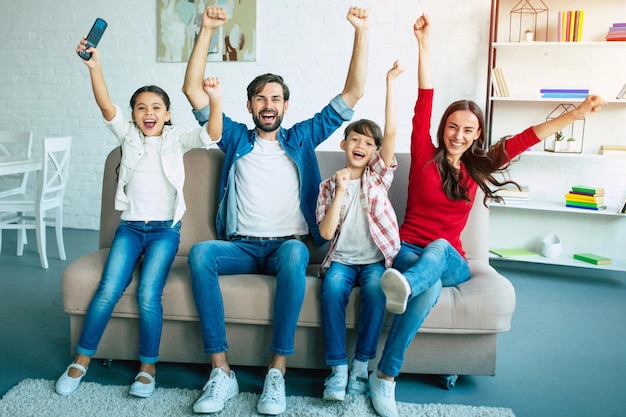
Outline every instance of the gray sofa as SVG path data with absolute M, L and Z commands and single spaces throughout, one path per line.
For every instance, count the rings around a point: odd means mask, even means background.
M 515 306 L 515 293 L 512 284 L 488 264 L 489 212 L 483 205 L 476 202 L 462 236 L 465 249 L 470 260 L 472 279 L 456 287 L 444 288 L 439 300 L 408 349 L 402 372 L 427 374 L 495 375 L 497 342 L 498 333 L 508 331 Z M 184 188 L 187 211 L 182 221 L 181 244 L 163 293 L 164 322 L 159 359 L 164 362 L 209 363 L 209 358 L 204 355 L 196 308 L 192 297 L 187 258 L 190 248 L 195 242 L 216 238 L 214 222 L 216 211 L 218 179 L 223 156 L 220 150 L 195 149 L 185 155 L 186 184 Z M 224 300 L 230 363 L 234 365 L 266 366 L 270 358 L 269 348 L 271 336 L 274 277 L 261 275 L 233 275 L 219 277 Z M 72 354 L 78 340 L 88 305 L 97 287 L 120 214 L 114 210 L 115 172 L 121 153 L 117 147 L 107 157 L 103 181 L 99 250 L 76 259 L 67 266 L 62 277 L 63 305 L 70 317 Z M 306 295 L 299 319 L 295 344 L 296 353 L 289 359 L 288 366 L 299 368 L 325 368 L 320 313 L 320 281 L 317 277 L 318 264 L 322 261 L 327 247 L 318 248 L 308 241 L 311 254 L 306 286 Z M 135 360 L 138 356 L 138 311 L 136 303 L 136 282 L 132 282 L 116 307 L 95 356 L 104 359 Z M 409 154 L 397 154 L 399 165 L 390 194 L 401 223 L 404 215 L 409 163 Z M 353 353 L 358 319 L 359 291 L 354 289 L 347 310 L 347 345 L 349 357 Z M 340 152 L 318 152 L 318 158 L 323 179 L 328 177 L 344 164 L 344 154 Z M 379 348 L 381 352 L 392 316 L 388 315 Z

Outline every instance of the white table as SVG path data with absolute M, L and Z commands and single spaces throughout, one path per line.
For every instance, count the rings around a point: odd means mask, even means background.
M 26 158 L 23 156 L 0 156 L 0 176 L 7 175 L 25 173 L 25 172 L 40 171 L 42 168 L 42 159 L 34 159 Z M 0 190 L 0 197 L 4 197 L 8 191 L 2 192 Z

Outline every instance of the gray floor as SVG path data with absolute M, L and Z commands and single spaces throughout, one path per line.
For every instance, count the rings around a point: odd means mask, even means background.
M 442 390 L 434 377 L 422 375 L 400 375 L 396 393 L 398 401 L 511 407 L 518 417 L 593 416 L 626 416 L 626 403 L 621 378 L 626 372 L 626 278 L 623 274 L 603 275 L 587 270 L 533 268 L 510 265 L 496 265 L 514 284 L 517 294 L 517 306 L 511 331 L 500 335 L 496 377 L 462 376 L 453 390 Z M 41 270 L 33 234 L 22 258 L 15 257 L 15 231 L 4 231 L 0 263 L 0 396 L 24 378 L 56 379 L 71 360 L 69 344 L 69 320 L 61 307 L 60 275 L 67 262 L 58 260 L 53 233 L 49 232 L 49 270 Z M 162 363 L 158 368 L 157 384 L 162 387 L 179 387 L 199 389 L 206 381 L 207 367 L 195 365 Z M 115 361 L 109 369 L 93 363 L 85 380 L 108 384 L 127 385 L 136 373 L 137 362 Z M 287 390 L 290 395 L 320 396 L 326 372 L 289 369 L 287 376 Z M 68 262 L 97 247 L 97 231 L 67 229 L 65 238 Z M 242 391 L 260 392 L 264 369 L 235 367 Z

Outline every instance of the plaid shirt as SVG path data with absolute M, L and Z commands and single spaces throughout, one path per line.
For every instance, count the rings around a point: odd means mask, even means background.
M 370 233 L 375 243 L 384 256 L 387 269 L 392 266 L 393 260 L 400 248 L 399 230 L 396 215 L 388 195 L 388 190 L 392 184 L 394 172 L 397 168 L 397 162 L 395 158 L 390 167 L 386 167 L 381 156 L 378 152 L 372 159 L 366 168 L 362 176 L 360 194 L 360 201 L 362 206 L 367 208 Z M 336 185 L 336 179 L 334 175 L 320 184 L 320 191 L 318 195 L 316 214 L 316 219 L 318 223 L 323 219 L 330 206 L 335 193 Z M 329 250 L 321 266 L 321 272 L 325 271 L 330 265 L 332 258 L 347 210 L 345 197 L 342 204 L 339 224 L 330 245 Z

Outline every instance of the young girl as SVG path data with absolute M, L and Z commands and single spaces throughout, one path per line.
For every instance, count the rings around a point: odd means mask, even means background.
M 397 166 L 394 155 L 397 124 L 395 97 L 395 79 L 404 71 L 396 61 L 387 74 L 387 89 L 384 136 L 376 123 L 363 119 L 352 123 L 346 128 L 340 145 L 346 156 L 346 167 L 336 172 L 335 176 L 324 181 L 320 186 L 316 214 L 322 238 L 333 241 L 322 265 L 323 280 L 321 285 L 322 321 L 327 365 L 332 366 L 332 374 L 326 379 L 323 399 L 344 401 L 346 394 L 366 394 L 368 386 L 368 360 L 375 358 L 382 327 L 385 309 L 385 299 L 380 284 L 380 279 L 386 267 L 390 267 L 400 247 L 397 219 L 387 193 Z M 359 285 L 361 293 L 360 322 L 356 347 L 349 378 L 345 342 L 345 310 L 353 287 Z
M 206 128 L 186 129 L 171 126 L 168 95 L 157 86 L 146 86 L 139 89 L 131 96 L 132 122 L 122 116 L 120 108 L 111 102 L 103 74 L 99 51 L 91 46 L 87 51 L 92 53 L 91 59 L 84 61 L 89 69 L 94 96 L 107 125 L 119 140 L 122 151 L 117 190 L 115 196 L 115 209 L 122 211 L 121 220 L 114 237 L 100 284 L 90 304 L 78 345 L 75 359 L 57 381 L 55 387 L 57 394 L 68 395 L 76 391 L 101 338 L 115 306 L 131 281 L 134 268 L 143 256 L 137 296 L 140 318 L 139 372 L 130 388 L 129 394 L 140 397 L 149 397 L 155 389 L 155 377 L 162 324 L 162 312 L 161 299 L 163 288 L 180 241 L 180 221 L 185 210 L 183 195 L 184 173 L 183 154 L 191 148 L 207 146 L 220 138 L 222 126 L 220 81 L 214 78 L 205 79 L 203 86 L 210 99 L 212 110 Z M 77 53 L 87 47 L 84 38 L 77 47 Z
M 463 100 L 452 103 L 444 113 L 437 132 L 438 147 L 434 146 L 429 135 L 433 95 L 429 57 L 429 43 L 430 21 L 424 14 L 413 25 L 418 44 L 418 98 L 414 110 L 407 208 L 404 221 L 400 228 L 401 248 L 394 262 L 395 269 L 389 269 L 382 275 L 381 284 L 387 299 L 387 310 L 396 314 L 376 371 L 370 374 L 371 397 L 374 408 L 381 416 L 394 417 L 398 415 L 395 400 L 395 377 L 399 374 L 406 349 L 432 307 L 437 301 L 442 287 L 457 285 L 470 279 L 470 270 L 461 244 L 460 235 L 466 223 L 478 186 L 485 192 L 484 204 L 493 196 L 488 184 L 501 185 L 492 174 L 505 170 L 515 156 L 578 119 L 583 118 L 600 109 L 604 102 L 598 96 L 590 96 L 575 109 L 554 119 L 529 128 L 509 139 L 503 140 L 483 151 L 485 138 L 483 114 L 475 102 Z

